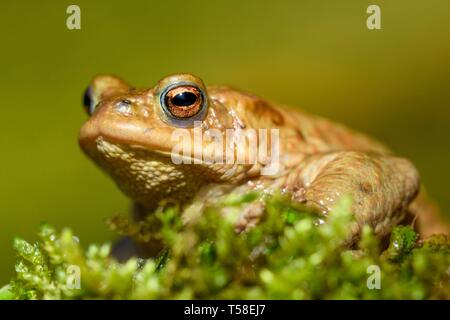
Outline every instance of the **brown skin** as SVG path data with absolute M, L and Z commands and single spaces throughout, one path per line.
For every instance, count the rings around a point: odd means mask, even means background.
M 176 202 L 186 206 L 196 200 L 203 202 L 213 197 L 230 192 L 243 192 L 254 189 L 263 189 L 270 192 L 282 190 L 291 194 L 292 198 L 327 214 L 330 209 L 343 194 L 350 194 L 354 199 L 353 209 L 357 223 L 351 226 L 353 240 L 357 238 L 362 226 L 369 223 L 380 236 L 388 235 L 394 225 L 407 222 L 415 224 L 423 237 L 436 233 L 448 233 L 448 226 L 441 218 L 436 208 L 425 199 L 422 190 L 417 198 L 420 186 L 417 170 L 408 160 L 393 156 L 387 148 L 371 138 L 328 120 L 302 112 L 273 104 L 253 95 L 225 87 L 205 87 L 201 80 L 189 74 L 180 74 L 164 78 L 154 88 L 139 90 L 129 87 L 123 80 L 110 76 L 96 76 L 91 84 L 90 91 L 92 115 L 80 130 L 79 141 L 84 152 L 109 173 L 124 193 L 133 199 L 138 209 L 136 218 L 142 218 L 162 201 Z M 193 164 L 174 164 L 170 156 L 178 141 L 171 138 L 175 130 L 183 130 L 193 136 L 194 128 L 190 121 L 194 118 L 200 122 L 202 129 L 217 129 L 225 135 L 225 129 L 235 129 L 238 135 L 244 128 L 263 129 L 279 129 L 281 173 L 275 176 L 261 176 L 262 163 L 232 165 L 199 163 Z M 264 206 L 258 200 L 244 211 L 236 224 L 237 230 L 243 230 L 257 223 Z M 172 98 L 185 90 L 193 93 L 194 103 L 177 107 L 168 101 L 166 112 L 163 106 L 165 100 L 161 98 L 165 89 L 176 88 L 167 95 Z M 199 148 L 206 150 L 211 142 L 203 140 Z M 202 105 L 202 93 L 207 105 Z M 246 146 L 253 152 L 254 147 Z M 266 147 L 259 144 L 255 148 Z

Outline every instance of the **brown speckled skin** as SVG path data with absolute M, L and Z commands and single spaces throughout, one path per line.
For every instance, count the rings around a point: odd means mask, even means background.
M 133 199 L 139 209 L 138 218 L 155 207 L 161 201 L 180 202 L 187 206 L 193 199 L 206 200 L 231 191 L 243 192 L 250 189 L 279 190 L 290 193 L 294 199 L 321 210 L 325 214 L 343 194 L 351 194 L 354 200 L 353 209 L 358 223 L 350 227 L 356 239 L 362 225 L 369 223 L 380 236 L 388 234 L 393 226 L 407 219 L 413 220 L 424 237 L 437 232 L 448 232 L 448 228 L 432 205 L 427 202 L 422 195 L 414 201 L 420 190 L 419 176 L 416 169 L 408 160 L 393 156 L 387 148 L 378 142 L 343 126 L 313 115 L 273 104 L 253 95 L 226 87 L 205 87 L 200 79 L 188 74 L 180 74 L 163 78 L 154 88 L 141 90 L 133 89 L 120 79 L 110 76 L 96 76 L 91 85 L 95 99 L 98 103 L 95 111 L 81 129 L 79 139 L 82 149 L 97 163 L 109 173 L 124 193 Z M 163 120 L 165 116 L 157 98 L 159 92 L 172 83 L 180 80 L 193 82 L 207 92 L 209 107 L 202 123 L 202 129 L 216 128 L 222 131 L 228 128 L 241 129 L 247 128 L 262 129 L 276 128 L 280 130 L 280 147 L 281 173 L 276 176 L 261 176 L 261 163 L 233 165 L 182 164 L 176 165 L 171 161 L 170 152 L 176 142 L 169 139 L 176 128 Z M 261 203 L 257 202 L 244 211 L 236 226 L 239 231 L 256 224 L 262 210 Z M 128 112 L 117 112 L 117 103 L 125 99 L 131 102 Z M 185 128 L 191 132 L 194 128 Z

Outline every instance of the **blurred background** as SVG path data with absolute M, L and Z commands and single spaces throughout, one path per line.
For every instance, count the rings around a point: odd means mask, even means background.
M 110 179 L 82 154 L 77 143 L 78 130 L 87 117 L 81 105 L 82 93 L 94 74 L 101 73 L 118 74 L 138 87 L 153 86 L 158 79 L 171 73 L 188 72 L 201 76 L 207 84 L 228 84 L 284 104 L 290 104 L 333 119 L 377 137 L 401 155 L 410 158 L 417 166 L 430 193 L 450 217 L 450 198 L 448 192 L 450 153 L 450 2 L 442 0 L 353 1 L 263 1 L 259 0 L 183 1 L 18 1 L 0 3 L 0 76 L 2 123 L 0 127 L 1 150 L 0 157 L 0 286 L 6 283 L 14 272 L 13 239 L 16 235 L 32 241 L 41 222 L 45 221 L 59 228 L 70 227 L 84 244 L 111 240 L 113 236 L 106 228 L 103 218 L 128 211 L 129 204 Z M 368 30 L 366 9 L 371 3 L 381 6 L 382 30 Z M 68 30 L 66 9 L 72 3 L 81 7 L 81 30 Z

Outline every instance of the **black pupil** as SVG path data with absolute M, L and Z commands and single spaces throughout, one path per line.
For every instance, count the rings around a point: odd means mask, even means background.
M 186 92 L 182 92 L 173 97 L 171 101 L 173 105 L 182 107 L 183 106 L 189 106 L 193 104 L 197 101 L 197 97 L 194 93 L 187 91 Z

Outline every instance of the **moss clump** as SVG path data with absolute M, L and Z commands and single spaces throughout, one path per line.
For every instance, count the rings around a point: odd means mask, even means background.
M 90 245 L 86 251 L 82 249 L 77 238 L 68 229 L 58 232 L 46 225 L 41 227 L 38 243 L 32 244 L 18 238 L 13 243 L 18 256 L 16 266 L 16 276 L 9 285 L 0 290 L 0 298 L 9 299 L 237 299 L 450 299 L 450 238 L 438 235 L 420 243 L 414 231 L 407 227 L 397 227 L 392 234 L 389 248 L 381 254 L 381 244 L 368 227 L 363 230 L 362 237 L 354 250 L 347 249 L 344 244 L 352 217 L 349 211 L 350 201 L 345 197 L 334 210 L 327 223 L 321 224 L 318 216 L 280 196 L 269 197 L 262 222 L 250 231 L 236 234 L 232 222 L 221 214 L 225 205 L 230 212 L 239 212 L 246 203 L 255 200 L 253 196 L 246 195 L 241 198 L 232 196 L 217 204 L 202 209 L 194 222 L 182 224 L 179 209 L 158 210 L 149 221 L 153 224 L 158 221 L 159 229 L 150 236 L 145 234 L 152 229 L 143 223 L 137 226 L 118 218 L 111 220 L 116 227 L 140 240 L 158 239 L 166 248 L 154 259 L 132 259 L 122 265 L 110 257 L 110 245 Z M 371 285 L 376 270 L 380 271 L 381 279 L 374 289 Z

